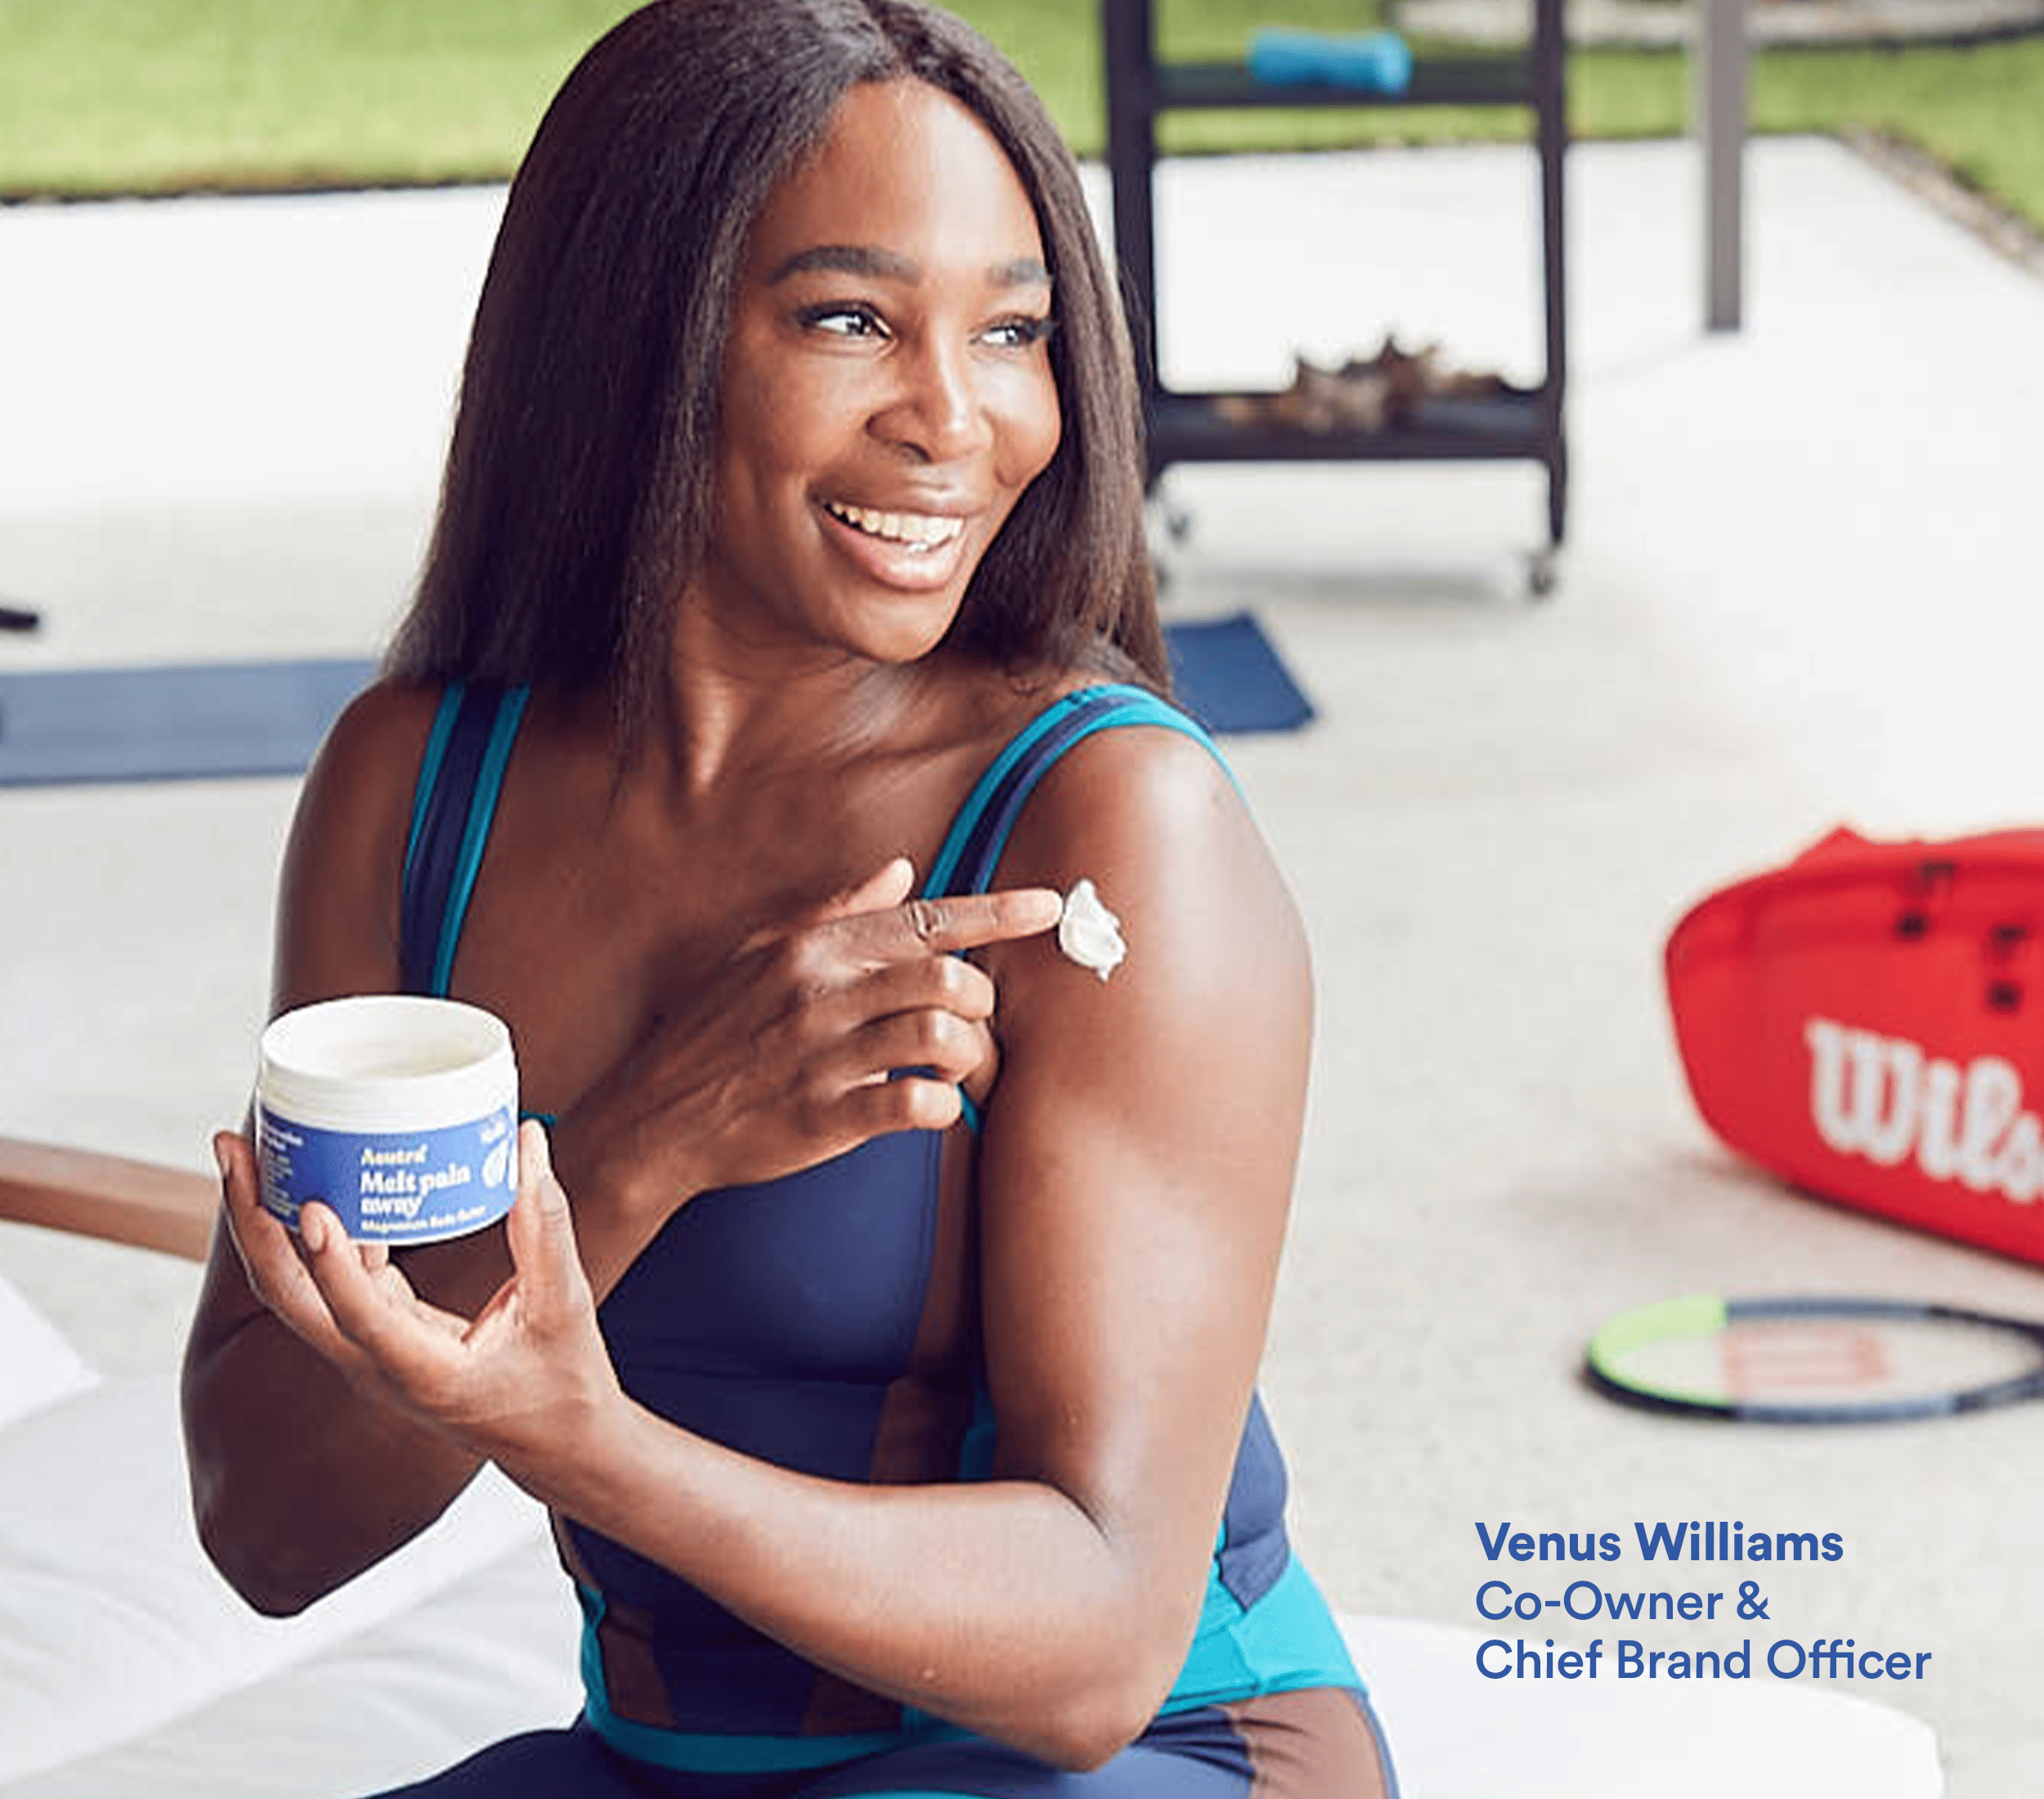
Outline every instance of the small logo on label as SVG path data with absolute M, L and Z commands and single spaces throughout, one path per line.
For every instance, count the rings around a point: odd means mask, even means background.
M 1893 1168 L 1912 1158 L 1926 1178 L 2028 1204 L 2044 1193 L 2044 1127 L 2035 1113 L 2024 1110 L 2021 1074 L 2004 1058 L 1983 1055 L 1964 1063 L 1933 1056 L 1916 1043 L 1813 1016 L 1804 1027 L 1811 1056 L 1811 1113 L 1818 1137 L 1833 1151 Z

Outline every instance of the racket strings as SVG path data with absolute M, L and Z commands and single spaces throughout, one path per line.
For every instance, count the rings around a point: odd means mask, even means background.
M 1611 1321 L 1591 1345 L 1591 1369 L 1610 1389 L 1657 1404 L 1737 1416 L 1817 1422 L 1931 1415 L 2044 1393 L 2044 1351 L 2038 1330 L 2019 1321 L 1891 1302 L 1811 1301 L 1711 1301 L 1652 1307 Z
M 1894 1385 L 1898 1378 L 1895 1358 L 1884 1335 L 1867 1326 L 1839 1321 L 1755 1324 L 1728 1328 L 1719 1339 L 1721 1373 L 1726 1395 L 1735 1402 L 1747 1402 L 1783 1393 L 1869 1393 Z

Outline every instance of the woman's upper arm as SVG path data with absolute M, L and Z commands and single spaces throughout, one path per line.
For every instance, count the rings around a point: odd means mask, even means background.
M 1000 882 L 1069 886 L 1084 875 L 1121 919 L 1127 958 L 1106 980 L 1062 958 L 1050 937 L 1003 947 L 994 967 L 1003 1064 L 984 1125 L 979 1184 L 988 1375 L 998 1424 L 998 1472 L 1055 1483 L 1128 1553 L 1118 1563 L 1141 1583 L 1138 1610 L 1184 1640 L 1191 1632 L 1261 1349 L 1293 1177 L 1311 1051 L 1311 978 L 1303 933 L 1290 896 L 1229 778 L 1202 746 L 1159 730 L 1100 733 L 1047 776 L 1002 864 Z
M 352 700 L 328 734 L 306 778 L 285 849 L 276 898 L 271 995 L 271 1014 L 318 999 L 353 993 L 392 991 L 399 984 L 398 917 L 401 862 L 416 771 L 432 716 L 434 696 L 427 689 L 379 684 Z M 195 1348 L 257 1308 L 225 1233 L 217 1233 L 193 1338 Z
M 429 689 L 378 684 L 353 700 L 334 726 L 308 774 L 285 849 L 277 898 L 271 994 L 273 1012 L 340 994 L 392 990 L 399 985 L 401 878 L 415 779 L 433 714 L 434 695 Z

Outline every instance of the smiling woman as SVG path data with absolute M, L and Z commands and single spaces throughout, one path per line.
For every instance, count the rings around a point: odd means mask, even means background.
M 275 1005 L 392 990 L 454 995 L 509 1025 L 527 1109 L 519 1195 L 502 1227 L 402 1251 L 348 1242 L 331 1209 L 308 1199 L 293 1235 L 262 1209 L 245 1139 L 218 1137 L 226 1210 L 186 1358 L 186 1424 L 200 1534 L 221 1571 L 259 1609 L 298 1610 L 415 1535 L 490 1460 L 547 1504 L 585 1619 L 580 1720 L 509 1741 L 408 1792 L 787 1799 L 911 1793 L 975 1799 L 1291 1799 L 1388 1792 L 1389 1765 L 1340 1635 L 1285 1537 L 1284 1464 L 1254 1389 L 1301 1129 L 1311 1015 L 1305 944 L 1286 889 L 1210 742 L 1170 702 L 1141 523 L 1142 463 L 1128 343 L 1070 159 L 1029 89 L 977 36 L 910 0 L 661 0 L 597 43 L 557 97 L 513 185 L 478 307 L 434 542 L 385 676 L 338 724 L 303 792 L 278 905 Z M 1069 960 L 1053 936 L 1070 890 L 1114 938 Z

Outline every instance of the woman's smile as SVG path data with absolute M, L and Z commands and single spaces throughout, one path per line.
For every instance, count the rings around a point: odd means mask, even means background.
M 861 533 L 924 551 L 954 540 L 963 530 L 962 518 L 909 512 L 885 511 L 842 502 L 826 501 L 826 508 L 832 516 Z
M 881 585 L 920 594 L 943 590 L 953 585 L 973 546 L 965 516 L 881 509 L 827 500 L 822 506 L 827 539 L 866 576 Z

